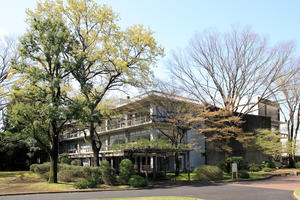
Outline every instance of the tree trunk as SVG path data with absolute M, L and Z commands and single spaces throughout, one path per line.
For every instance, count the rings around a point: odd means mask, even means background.
M 50 167 L 49 178 L 48 182 L 51 183 L 57 183 L 57 173 L 58 169 L 57 171 L 58 157 L 58 153 L 57 148 L 52 148 L 51 152 L 49 153 L 50 161 Z
M 95 130 L 94 123 L 92 122 L 90 122 L 89 130 L 90 134 L 90 142 L 92 146 L 93 153 L 92 164 L 93 166 L 98 167 L 100 166 L 99 161 L 99 152 L 101 148 L 101 142 L 99 141 L 98 140 L 99 146 L 97 146 L 97 141 L 95 137 Z
M 179 153 L 177 152 L 175 152 L 175 166 L 176 164 L 175 172 L 175 176 L 178 176 L 180 171 L 180 166 Z
M 97 144 L 95 140 L 93 140 L 91 141 L 92 145 L 93 155 L 92 164 L 93 166 L 98 167 L 100 166 L 99 161 L 99 154 L 100 148 L 97 147 Z

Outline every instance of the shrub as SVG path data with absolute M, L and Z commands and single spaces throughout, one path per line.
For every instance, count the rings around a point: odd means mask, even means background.
M 46 162 L 42 164 L 34 164 L 30 166 L 30 170 L 34 172 L 35 173 L 37 173 L 42 174 L 50 171 L 50 163 L 48 162 Z
M 300 161 L 298 162 L 296 162 L 295 166 L 296 168 L 300 168 Z
M 102 179 L 105 184 L 110 185 L 115 185 L 116 181 L 116 177 L 114 169 L 112 168 L 111 167 L 108 161 L 105 160 L 101 162 L 101 166 L 100 167 Z
M 266 167 L 262 169 L 264 172 L 272 172 L 273 170 L 273 169 Z
M 278 162 L 274 162 L 275 166 L 277 169 L 281 169 L 283 167 L 282 163 L 277 161 Z M 299 164 L 299 166 L 300 166 L 300 165 Z
M 71 161 L 71 165 L 78 166 L 80 166 L 81 162 L 79 161 L 81 160 L 75 159 Z
M 91 188 L 95 188 L 97 185 L 98 184 L 94 181 L 90 179 L 85 179 L 78 181 L 74 183 L 73 187 L 77 189 L 82 189 Z
M 47 180 L 48 182 L 49 178 L 49 172 L 44 172 L 46 173 L 40 174 L 40 176 L 41 178 Z
M 227 171 L 226 167 L 226 163 L 224 161 L 220 161 L 215 165 L 218 167 L 223 171 Z
M 148 181 L 144 178 L 138 175 L 132 175 L 129 180 L 129 185 L 133 187 L 144 187 L 148 185 Z
M 253 172 L 257 172 L 261 170 L 261 168 L 259 164 L 252 163 L 248 165 L 248 167 L 249 171 Z
M 248 172 L 244 170 L 242 170 L 238 172 L 238 177 L 241 178 L 249 178 L 250 176 Z
M 226 159 L 226 164 L 227 162 L 229 169 L 229 173 L 232 169 L 232 166 L 231 168 L 232 163 L 237 163 L 238 168 L 239 170 L 244 169 L 246 169 L 246 166 L 243 161 L 243 157 L 230 157 Z
M 78 177 L 77 176 L 76 171 L 70 170 L 61 170 L 58 174 L 58 179 L 61 181 L 66 182 L 70 182 L 74 180 L 74 178 Z
M 215 166 L 207 165 L 202 165 L 204 166 L 200 166 L 194 169 L 194 173 L 196 173 L 195 178 L 197 179 L 195 180 L 206 181 L 211 181 L 222 180 L 223 176 L 223 172 L 222 171 L 219 167 Z
M 275 162 L 273 162 L 269 160 L 264 160 L 266 161 L 262 161 L 261 166 L 262 164 L 262 168 L 275 168 L 276 167 L 274 163 Z
M 120 171 L 119 178 L 119 182 L 124 185 L 127 185 L 130 178 L 134 173 L 133 164 L 131 161 L 132 160 L 127 159 L 123 159 L 120 164 Z
M 69 158 L 67 153 L 61 153 L 63 154 L 59 154 L 59 158 L 57 159 L 59 159 L 59 163 L 66 164 L 71 164 L 71 159 Z
M 101 177 L 101 168 L 99 167 L 82 167 L 83 171 L 83 177 L 87 179 L 87 178 L 92 177 L 96 178 L 97 180 L 98 178 L 97 183 L 101 183 L 102 182 Z

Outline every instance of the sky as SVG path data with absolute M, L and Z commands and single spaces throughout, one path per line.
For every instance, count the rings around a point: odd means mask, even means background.
M 250 25 L 255 33 L 268 37 L 271 43 L 276 43 L 284 41 L 295 41 L 298 50 L 300 46 L 300 28 L 299 24 L 300 16 L 300 1 L 284 0 L 189 0 L 94 0 L 100 3 L 104 3 L 109 5 L 121 16 L 120 26 L 124 28 L 134 24 L 142 24 L 149 28 L 155 33 L 154 35 L 159 44 L 165 48 L 165 57 L 158 63 L 158 67 L 154 73 L 159 77 L 164 77 L 168 73 L 166 68 L 168 60 L 172 58 L 172 51 L 186 47 L 195 34 L 210 28 L 216 29 L 221 32 L 226 32 L 230 30 L 233 25 L 242 27 Z M 27 25 L 24 21 L 26 17 L 25 10 L 27 8 L 34 9 L 37 1 L 38 0 L 10 0 L 6 1 L 2 0 L 0 11 L 0 35 L 11 35 L 17 37 L 25 33 Z

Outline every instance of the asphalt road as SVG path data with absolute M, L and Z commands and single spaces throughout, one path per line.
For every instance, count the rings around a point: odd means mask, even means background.
M 198 185 L 200 184 L 188 185 L 177 185 L 166 186 L 162 188 L 157 188 L 136 190 L 116 191 L 94 192 L 60 193 L 45 194 L 23 195 L 4 196 L 0 196 L 0 200 L 72 200 L 93 199 L 110 198 L 131 197 L 154 196 L 177 196 L 196 197 L 208 200 L 293 200 L 291 196 L 295 188 L 300 186 L 300 176 L 298 177 L 276 177 L 268 180 L 251 182 L 245 182 L 230 184 Z

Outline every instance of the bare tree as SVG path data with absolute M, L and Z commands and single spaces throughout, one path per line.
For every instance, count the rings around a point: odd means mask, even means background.
M 11 82 L 8 78 L 8 77 L 10 66 L 12 59 L 16 59 L 17 57 L 17 47 L 16 43 L 14 39 L 9 37 L 5 37 L 2 41 L 0 37 L 0 100 L 0 117 L 3 121 L 4 111 L 7 104 L 7 96 L 9 88 L 9 86 Z
M 275 95 L 274 95 L 277 100 L 280 104 L 280 109 L 285 125 L 286 130 L 285 131 L 287 135 L 287 143 L 286 143 L 289 156 L 289 163 L 291 167 L 294 167 L 295 161 L 295 156 L 297 149 L 296 142 L 299 131 L 300 125 L 300 60 L 296 60 L 291 62 L 289 66 L 285 69 L 283 78 L 277 80 L 277 86 L 281 86 L 279 92 Z
M 267 39 L 261 37 L 247 28 L 241 30 L 233 28 L 230 33 L 221 34 L 217 32 L 208 31 L 198 34 L 192 39 L 190 44 L 187 49 L 173 54 L 173 61 L 170 62 L 170 69 L 173 76 L 178 82 L 180 88 L 193 98 L 197 99 L 201 104 L 208 104 L 233 112 L 237 112 L 245 114 L 251 112 L 261 99 L 270 97 L 271 93 L 269 89 L 281 75 L 282 70 L 289 61 L 294 48 L 293 43 L 282 43 L 272 47 L 268 43 Z M 262 97 L 255 102 L 252 102 L 256 96 Z M 279 90 L 280 86 L 272 88 L 274 92 Z

